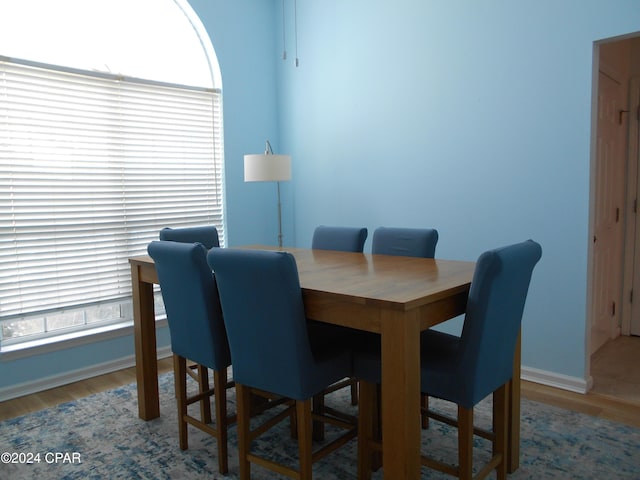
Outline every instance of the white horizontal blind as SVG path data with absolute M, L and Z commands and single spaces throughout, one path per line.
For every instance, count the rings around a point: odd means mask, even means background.
M 175 86 L 16 61 L 0 57 L 0 324 L 29 314 L 128 297 L 132 291 L 128 258 L 146 253 L 147 244 L 158 237 L 158 230 L 165 226 L 216 225 L 224 243 L 222 182 L 223 172 L 221 92 L 214 90 Z

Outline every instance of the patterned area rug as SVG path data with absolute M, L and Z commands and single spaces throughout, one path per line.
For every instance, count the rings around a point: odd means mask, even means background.
M 226 477 L 217 473 L 216 445 L 214 439 L 194 428 L 189 427 L 189 450 L 179 450 L 172 374 L 160 375 L 161 417 L 149 422 L 141 421 L 137 415 L 136 388 L 134 384 L 0 423 L 0 479 L 205 479 L 238 478 L 235 426 L 230 429 L 230 473 Z M 529 401 L 522 400 L 522 417 L 521 466 L 509 479 L 640 479 L 640 430 L 627 426 Z M 336 480 L 357 478 L 357 439 L 314 465 L 314 478 Z M 428 430 L 423 431 L 423 450 L 454 462 L 456 454 L 456 437 L 449 427 L 433 422 Z M 253 446 L 261 452 L 295 464 L 297 456 L 296 444 L 290 440 L 288 425 L 271 431 Z M 332 395 L 328 402 L 345 411 L 351 409 L 347 389 Z M 490 453 L 487 442 L 477 439 L 474 450 L 476 463 L 487 458 Z M 485 401 L 476 408 L 477 423 L 488 423 L 491 402 Z M 279 476 L 253 465 L 252 479 L 273 479 Z M 423 478 L 452 478 L 423 468 Z M 434 400 L 430 403 L 446 411 L 447 405 Z M 231 389 L 230 410 L 235 411 L 233 391 Z M 382 470 L 374 474 L 375 479 L 382 479 Z M 34 463 L 24 464 L 29 458 Z

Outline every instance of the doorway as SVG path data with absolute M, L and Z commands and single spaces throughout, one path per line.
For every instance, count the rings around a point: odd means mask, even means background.
M 599 366 L 605 351 L 609 364 L 617 364 L 624 370 L 624 359 L 616 357 L 616 348 L 610 345 L 620 336 L 640 335 L 640 221 L 637 217 L 640 194 L 639 169 L 640 101 L 640 35 L 598 42 L 595 50 L 597 91 L 595 127 L 595 137 L 592 144 L 595 158 L 592 168 L 590 286 L 588 364 L 588 372 L 593 375 L 592 380 L 601 385 L 594 385 L 593 391 L 598 391 L 604 382 L 610 383 L 615 375 L 607 373 L 605 378 Z M 607 372 L 616 371 L 609 368 Z

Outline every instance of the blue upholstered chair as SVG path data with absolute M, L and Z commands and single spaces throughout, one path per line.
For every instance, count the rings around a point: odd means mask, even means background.
M 461 337 L 433 331 L 421 338 L 421 389 L 423 393 L 458 404 L 458 419 L 453 423 L 458 425 L 459 466 L 453 466 L 422 456 L 423 465 L 466 479 L 472 478 L 473 422 L 473 407 L 488 395 L 493 393 L 493 430 L 481 434 L 493 441 L 493 457 L 482 473 L 486 475 L 496 468 L 498 480 L 506 478 L 507 398 L 507 389 L 513 374 L 513 362 L 523 311 L 533 269 L 541 257 L 542 251 L 538 243 L 531 240 L 485 252 L 479 257 L 470 289 Z M 380 383 L 380 354 L 379 341 L 369 343 L 354 353 L 354 373 L 362 382 L 360 401 L 366 411 L 375 411 L 371 404 L 376 398 L 371 384 Z M 362 478 L 370 477 L 371 446 L 374 442 L 372 428 L 376 419 L 360 417 L 359 426 L 359 466 Z M 442 416 L 429 412 L 432 419 L 443 420 Z
M 227 368 L 232 363 L 215 280 L 206 259 L 207 251 L 203 245 L 195 243 L 182 243 L 167 241 L 155 241 L 150 243 L 147 249 L 155 264 L 169 324 L 174 364 L 174 371 L 178 412 L 180 449 L 188 449 L 187 423 L 217 437 L 219 471 L 225 474 L 228 470 L 227 433 L 228 425 L 226 391 L 227 385 Z M 196 362 L 200 368 L 201 390 L 199 394 L 188 398 L 186 381 L 187 375 L 186 359 Z M 188 414 L 188 405 L 197 402 L 207 404 L 210 418 L 210 399 L 215 395 L 215 429 L 210 425 L 211 419 L 204 418 L 206 409 L 201 408 L 201 420 Z M 214 389 L 209 389 L 207 368 L 213 369 Z
M 199 226 L 195 227 L 173 228 L 166 227 L 162 229 L 159 234 L 159 239 L 163 241 L 170 241 L 186 243 L 201 243 L 208 249 L 215 247 L 219 247 L 219 237 L 217 229 L 215 226 Z
M 362 253 L 368 233 L 367 228 L 351 227 L 318 226 L 314 231 L 312 242 L 312 249 L 331 250 Z
M 374 231 L 372 243 L 372 253 L 375 254 L 430 258 L 434 258 L 436 246 L 438 241 L 438 233 L 436 229 L 402 228 L 379 227 Z
M 207 250 L 215 247 L 219 247 L 219 238 L 217 228 L 212 225 L 202 226 L 174 228 L 166 227 L 159 232 L 159 239 L 162 241 L 169 241 L 185 243 L 200 243 L 205 246 Z M 188 360 L 187 369 L 187 374 L 200 384 L 200 393 L 208 390 L 208 379 L 206 371 L 206 367 L 201 366 Z M 211 423 L 211 411 L 209 402 L 201 402 L 202 411 L 200 416 L 205 423 Z M 205 375 L 201 376 L 204 371 Z
M 425 228 L 411 228 L 379 227 L 374 231 L 372 243 L 372 253 L 375 254 L 429 258 L 434 258 L 436 247 L 439 237 L 437 230 Z M 425 411 L 428 409 L 428 395 L 422 394 L 422 406 Z M 422 416 L 422 428 L 428 428 L 428 417 L 425 412 Z M 430 331 L 424 331 L 422 335 L 428 335 Z
M 238 249 L 212 249 L 208 254 L 208 261 L 216 276 L 231 352 L 237 396 L 240 479 L 250 479 L 250 462 L 256 463 L 270 469 L 296 478 L 311 479 L 312 457 L 320 459 L 335 448 L 325 446 L 320 452 L 312 453 L 312 397 L 334 382 L 351 374 L 351 351 L 330 339 L 321 342 L 309 335 L 296 263 L 292 255 L 285 252 L 261 251 Z M 259 458 L 250 451 L 251 442 L 266 430 L 259 427 L 251 431 L 248 413 L 252 391 L 256 389 L 291 398 L 292 405 L 272 421 L 283 420 L 295 412 L 300 458 L 300 472 L 265 458 Z M 355 426 L 336 421 L 348 431 L 330 444 L 336 447 L 356 436 Z
M 328 226 L 320 225 L 314 231 L 312 242 L 312 249 L 340 251 L 362 253 L 364 249 L 364 245 L 368 235 L 368 230 L 364 227 L 342 227 Z M 327 411 L 324 405 L 324 395 L 328 394 L 348 386 L 351 390 L 351 401 L 352 405 L 357 405 L 358 399 L 357 381 L 351 377 L 340 381 L 333 385 L 315 399 L 318 409 Z M 337 336 L 342 330 L 342 334 L 348 334 L 348 332 L 340 327 L 332 326 L 316 322 L 312 322 L 310 327 L 314 336 L 330 335 Z M 323 431 L 316 427 L 314 434 L 316 439 L 323 439 Z M 335 415 L 339 415 L 339 412 L 329 410 Z

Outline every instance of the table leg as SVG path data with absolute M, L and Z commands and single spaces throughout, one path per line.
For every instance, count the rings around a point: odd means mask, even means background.
M 135 265 L 131 265 L 134 326 L 134 336 L 138 401 L 138 411 L 139 417 L 145 420 L 150 420 L 160 416 L 159 401 L 155 318 L 154 305 L 153 284 L 142 281 L 140 273 L 140 268 Z
M 507 472 L 512 473 L 519 468 L 520 438 L 520 420 L 521 412 L 520 408 L 521 398 L 521 335 L 519 334 L 516 344 L 514 358 L 513 375 L 512 379 L 509 383 L 508 396 L 508 416 L 507 461 Z
M 418 479 L 420 475 L 420 366 L 419 358 L 420 340 L 420 328 L 417 312 L 381 312 L 382 379 L 382 417 L 383 463 L 384 478 L 396 480 L 405 479 Z

